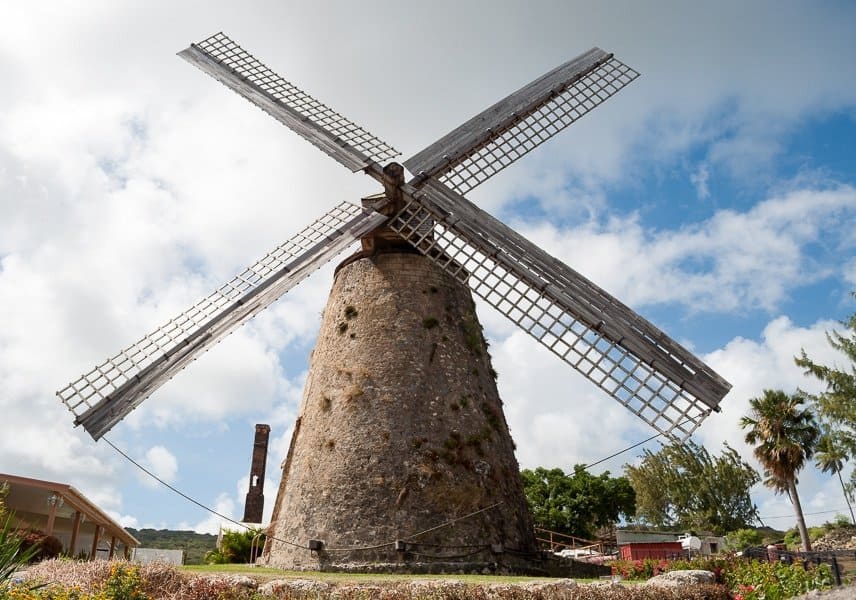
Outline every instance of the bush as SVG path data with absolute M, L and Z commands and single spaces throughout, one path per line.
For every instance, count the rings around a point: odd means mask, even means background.
M 253 557 L 251 556 L 253 540 L 258 536 L 257 545 L 257 553 L 263 546 L 265 541 L 265 537 L 261 529 L 249 529 L 242 531 L 227 531 L 223 535 L 218 548 L 206 554 L 205 559 L 206 563 L 211 564 L 238 563 L 248 563 L 252 562 Z
M 670 561 L 663 559 L 657 559 L 648 558 L 639 560 L 618 560 L 609 562 L 607 566 L 612 567 L 614 573 L 621 575 L 623 579 L 640 580 L 645 580 L 670 570 Z
M 805 569 L 801 564 L 770 563 L 763 561 L 741 559 L 733 555 L 726 555 L 721 557 L 699 557 L 669 561 L 650 559 L 631 561 L 614 561 L 610 565 L 626 579 L 646 579 L 662 572 L 677 570 L 698 569 L 713 572 L 717 583 L 721 583 L 734 592 L 736 600 L 781 600 L 816 589 L 826 589 L 832 585 L 833 578 L 830 566 L 823 564 L 817 567 Z
M 9 581 L 14 573 L 29 562 L 37 552 L 37 548 L 25 548 L 20 537 L 16 535 L 12 528 L 12 514 L 7 513 L 0 529 L 0 594 L 7 588 Z
M 32 548 L 35 553 L 29 561 L 33 562 L 47 559 L 56 558 L 62 552 L 63 548 L 62 542 L 56 537 L 47 535 L 42 531 L 30 529 L 16 532 L 15 534 L 21 541 L 21 547 L 28 550 Z
M 741 529 L 731 532 L 726 535 L 726 545 L 729 550 L 736 551 L 741 551 L 751 547 L 763 545 L 763 537 L 760 531 L 750 528 Z
M 801 537 L 797 528 L 792 528 L 785 533 L 784 538 L 784 542 L 789 549 L 799 549 L 802 545 Z M 819 527 L 808 527 L 808 533 L 810 541 L 814 542 L 825 534 L 826 530 L 824 526 Z
M 823 564 L 815 568 L 805 569 L 801 564 L 788 564 L 777 562 L 752 561 L 735 561 L 733 568 L 725 574 L 725 582 L 735 593 L 735 600 L 781 600 L 802 594 L 815 589 L 827 589 L 833 585 L 832 573 L 828 565 Z

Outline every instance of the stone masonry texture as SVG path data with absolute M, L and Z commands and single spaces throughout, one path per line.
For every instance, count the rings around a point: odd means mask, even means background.
M 491 544 L 501 544 L 506 551 L 531 553 L 537 549 L 511 440 L 495 383 L 495 377 L 470 292 L 419 254 L 389 253 L 344 263 L 337 273 L 321 326 L 273 513 L 263 560 L 279 568 L 312 569 L 333 565 L 454 560 L 466 554 L 469 561 L 490 560 Z M 444 527 L 439 525 L 493 505 L 491 509 Z M 325 542 L 321 553 L 305 549 L 310 539 Z M 407 553 L 395 551 L 394 540 L 407 541 Z
M 245 511 L 242 521 L 246 523 L 261 523 L 263 518 L 264 500 L 264 483 L 270 426 L 266 424 L 256 424 L 255 431 L 248 492 L 245 499 Z

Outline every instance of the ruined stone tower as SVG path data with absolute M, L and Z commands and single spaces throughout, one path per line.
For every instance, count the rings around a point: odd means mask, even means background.
M 249 484 L 249 489 L 245 499 L 245 511 L 242 521 L 246 523 L 262 523 L 263 518 L 264 500 L 263 492 L 270 426 L 266 424 L 256 424 Z
M 263 560 L 274 566 L 302 569 L 335 568 L 371 563 L 446 562 L 465 559 L 471 565 L 497 563 L 497 554 L 532 553 L 535 549 L 534 536 L 510 436 L 495 383 L 495 377 L 470 292 L 417 253 L 400 251 L 363 258 L 353 257 L 339 267 L 323 317 L 318 338 L 274 508 Z

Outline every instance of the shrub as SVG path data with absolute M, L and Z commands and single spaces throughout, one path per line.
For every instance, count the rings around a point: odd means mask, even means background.
M 12 514 L 7 513 L 0 529 L 0 594 L 6 589 L 13 574 L 32 559 L 38 551 L 37 547 L 25 548 L 20 537 L 16 535 L 12 528 Z
M 825 589 L 831 587 L 833 582 L 831 570 L 827 565 L 823 564 L 815 568 L 805 569 L 801 564 L 788 564 L 777 562 L 753 561 L 736 561 L 733 566 L 725 575 L 725 582 L 735 593 L 735 600 L 780 600 L 793 597 L 815 589 Z
M 149 596 L 145 593 L 144 588 L 145 582 L 141 573 L 139 565 L 132 565 L 121 562 L 117 562 L 112 565 L 109 575 L 102 588 L 102 592 L 105 597 L 112 600 L 149 600 Z
M 182 591 L 190 585 L 189 578 L 170 565 L 162 563 L 135 564 L 122 560 L 105 561 L 101 560 L 81 562 L 67 559 L 54 559 L 41 562 L 29 568 L 27 573 L 29 582 L 51 582 L 47 585 L 33 590 L 15 587 L 6 598 L 0 592 L 0 598 L 7 600 L 146 600 L 150 598 L 184 598 Z
M 784 543 L 791 549 L 799 549 L 802 545 L 802 543 L 799 532 L 797 528 L 792 528 L 785 533 L 784 538 Z M 809 527 L 808 532 L 810 541 L 815 541 L 821 537 L 826 533 L 826 529 L 823 527 Z
M 30 530 L 18 531 L 16 535 L 21 541 L 21 545 L 22 549 L 34 549 L 35 553 L 29 561 L 37 561 L 54 558 L 60 555 L 63 549 L 62 542 L 57 538 L 53 536 L 49 536 L 40 530 Z
M 257 543 L 257 548 L 263 548 L 265 537 L 261 529 L 249 529 L 241 531 L 228 531 L 224 533 L 218 549 L 207 553 L 205 559 L 208 564 L 239 563 L 250 563 L 254 557 L 251 557 L 252 546 L 253 540 L 257 535 L 261 534 Z
M 763 537 L 760 531 L 750 528 L 741 529 L 731 532 L 726 535 L 726 544 L 728 549 L 734 551 L 741 551 L 754 546 L 759 546 L 763 544 Z
M 823 564 L 815 568 L 805 568 L 800 564 L 790 564 L 741 559 L 732 554 L 720 557 L 697 557 L 690 559 L 679 559 L 670 561 L 651 559 L 628 561 L 621 560 L 610 563 L 616 573 L 627 579 L 646 579 L 663 572 L 675 570 L 700 569 L 713 572 L 718 583 L 722 583 L 735 594 L 735 600 L 783 600 L 816 589 L 825 589 L 831 586 L 833 581 L 831 570 L 828 565 Z

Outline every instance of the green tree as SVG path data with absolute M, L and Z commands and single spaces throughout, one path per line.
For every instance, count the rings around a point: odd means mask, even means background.
M 810 358 L 803 348 L 799 357 L 795 358 L 796 364 L 805 370 L 805 374 L 819 379 L 826 387 L 823 393 L 811 397 L 815 405 L 817 413 L 837 453 L 843 453 L 844 462 L 856 456 L 856 313 L 842 323 L 846 331 L 842 333 L 837 331 L 827 332 L 827 338 L 831 347 L 840 352 L 849 366 L 828 366 L 817 363 Z M 849 483 L 845 490 L 845 496 L 849 496 L 848 505 L 856 492 L 856 469 L 851 472 Z M 841 477 L 841 470 L 830 469 L 825 472 L 836 473 Z
M 796 486 L 798 481 L 797 474 L 813 454 L 820 434 L 814 415 L 808 407 L 804 407 L 805 398 L 801 393 L 790 395 L 780 390 L 764 390 L 763 396 L 749 400 L 750 408 L 749 414 L 741 418 L 740 424 L 743 429 L 748 429 L 745 438 L 746 442 L 755 446 L 754 454 L 764 468 L 766 477 L 764 483 L 778 493 L 786 493 L 793 505 L 804 550 L 810 552 L 811 546 Z
M 640 521 L 660 527 L 707 530 L 720 534 L 747 527 L 756 519 L 757 514 L 749 493 L 750 488 L 760 480 L 758 473 L 732 448 L 725 443 L 721 456 L 711 456 L 707 449 L 689 440 L 685 443 L 679 443 L 663 446 L 658 452 L 644 451 L 642 462 L 637 465 L 625 465 L 625 472 L 636 492 L 637 502 L 636 516 Z
M 845 450 L 839 438 L 826 432 L 819 440 L 815 453 L 815 465 L 825 473 L 832 473 L 837 474 L 847 506 L 849 510 L 852 524 L 856 525 L 856 519 L 851 502 L 851 496 L 850 492 L 845 484 L 841 474 L 848 459 L 848 454 Z
M 763 536 L 761 532 L 753 528 L 743 528 L 726 534 L 726 543 L 728 550 L 741 551 L 750 547 L 763 545 Z
M 534 470 L 521 471 L 525 494 L 536 526 L 558 532 L 583 538 L 592 539 L 597 528 L 616 523 L 622 516 L 629 517 L 635 513 L 635 494 L 626 477 L 612 478 L 607 471 L 597 477 L 588 473 L 583 465 L 575 465 L 573 474 L 566 474 L 560 468 L 548 469 L 539 467 Z

